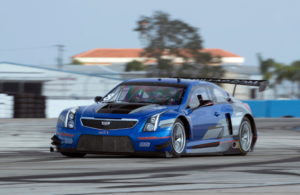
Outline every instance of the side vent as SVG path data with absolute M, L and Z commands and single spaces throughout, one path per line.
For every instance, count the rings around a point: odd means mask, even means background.
M 233 135 L 233 129 L 232 124 L 231 117 L 229 113 L 226 113 L 225 115 L 228 127 L 229 134 L 232 135 Z

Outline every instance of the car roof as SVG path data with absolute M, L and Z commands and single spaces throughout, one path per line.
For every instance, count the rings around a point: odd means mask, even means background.
M 169 84 L 174 84 L 189 85 L 204 84 L 211 83 L 209 82 L 197 80 L 187 79 L 168 78 L 139 78 L 137 79 L 132 79 L 124 81 L 122 84 L 131 83 L 155 83 L 164 84 L 162 83 Z

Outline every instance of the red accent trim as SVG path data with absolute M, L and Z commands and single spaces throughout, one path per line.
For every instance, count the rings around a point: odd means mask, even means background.
M 70 137 L 74 137 L 76 135 L 65 133 L 61 132 L 63 133 L 58 133 L 58 135 Z
M 244 103 L 242 103 L 246 108 L 248 111 L 252 112 L 251 109 L 252 108 L 248 105 L 250 104 Z
M 154 137 L 140 137 L 137 139 L 142 140 L 147 140 L 160 139 L 164 139 L 169 138 L 172 136 L 158 137 L 152 136 Z
M 240 140 L 230 140 L 226 141 L 220 142 L 222 144 L 223 143 L 227 143 L 239 141 Z

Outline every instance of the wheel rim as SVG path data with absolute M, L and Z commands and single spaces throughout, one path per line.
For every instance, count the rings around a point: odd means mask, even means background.
M 252 140 L 252 133 L 251 128 L 249 124 L 250 123 L 244 122 L 241 127 L 240 140 L 241 146 L 244 151 L 249 151 L 251 146 Z
M 173 130 L 172 141 L 173 147 L 176 153 L 182 153 L 185 148 L 186 139 L 185 132 L 183 125 L 179 123 L 175 123 L 174 128 L 173 126 Z

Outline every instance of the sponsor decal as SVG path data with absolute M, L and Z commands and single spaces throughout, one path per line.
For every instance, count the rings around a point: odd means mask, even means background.
M 109 131 L 107 130 L 100 130 L 98 133 L 98 134 L 103 135 L 108 135 L 109 133 Z
M 63 138 L 61 140 L 63 145 L 64 144 L 72 144 L 73 143 L 73 139 L 71 138 Z
M 151 143 L 149 142 L 140 142 L 139 145 L 139 147 L 150 147 Z

